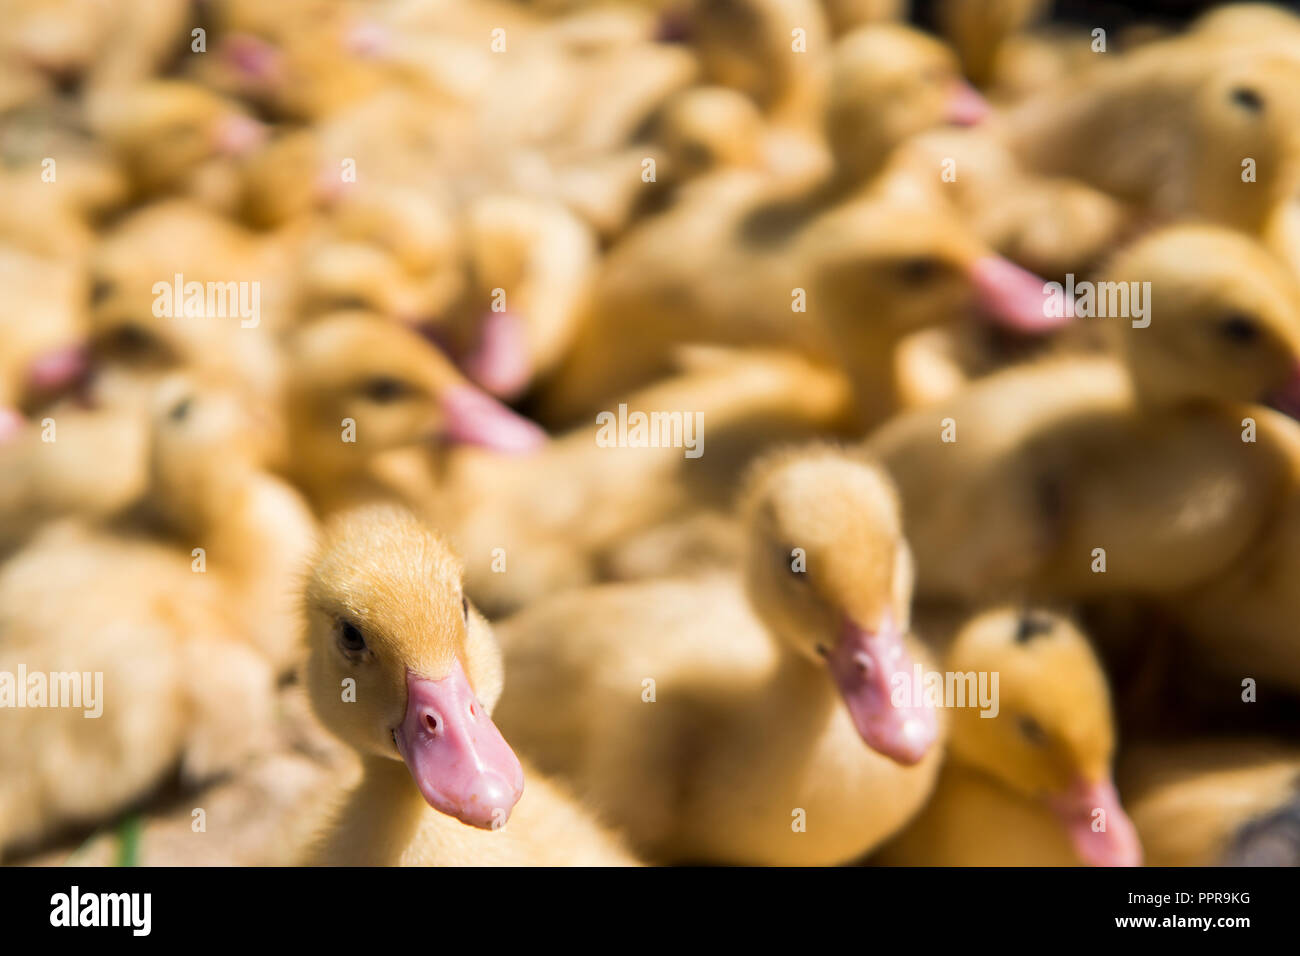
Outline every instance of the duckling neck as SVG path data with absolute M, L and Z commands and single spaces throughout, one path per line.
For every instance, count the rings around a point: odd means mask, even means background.
M 394 865 L 400 862 L 403 850 L 413 842 L 428 808 L 403 761 L 366 755 L 362 760 L 362 780 L 348 797 L 335 827 L 328 840 L 319 850 L 319 864 L 345 866 Z

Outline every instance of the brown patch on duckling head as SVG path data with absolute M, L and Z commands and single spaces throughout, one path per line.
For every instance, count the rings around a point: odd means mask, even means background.
M 919 132 L 945 124 L 972 125 L 981 121 L 989 107 L 963 79 L 956 57 L 944 44 L 924 33 L 901 24 L 881 23 L 855 29 L 836 43 L 832 58 L 831 91 L 826 120 L 826 133 L 841 174 L 848 182 L 863 182 L 877 171 L 892 149 Z
M 962 628 L 948 652 L 947 667 L 951 673 L 983 675 L 995 697 L 995 708 L 984 710 L 970 706 L 955 708 L 950 725 L 949 746 L 952 756 L 987 773 L 1017 793 L 1044 802 L 1057 814 L 1082 859 L 1098 865 L 1137 865 L 1141 853 L 1133 825 L 1121 807 L 1111 777 L 1114 731 L 1108 682 L 1088 639 L 1068 618 L 1047 611 L 1005 607 L 981 613 Z M 1105 820 L 1105 830 L 1093 830 L 1096 820 Z
M 347 471 L 379 452 L 435 440 L 483 445 L 503 452 L 530 451 L 540 446 L 545 437 L 539 428 L 472 387 L 444 355 L 415 332 L 368 312 L 338 312 L 312 323 L 295 335 L 290 347 L 289 399 L 291 439 L 314 458 L 307 465 Z M 340 434 L 350 421 L 354 440 L 343 441 Z
M 372 506 L 347 512 L 330 523 L 308 573 L 305 595 L 308 649 L 307 685 L 316 713 L 330 730 L 362 754 L 405 761 L 422 794 L 434 808 L 486 829 L 503 822 L 522 791 L 522 769 L 489 717 L 502 689 L 503 659 L 487 623 L 470 605 L 463 592 L 463 564 L 442 539 L 406 510 L 385 506 Z
M 906 765 L 921 760 L 938 733 L 934 713 L 922 708 L 895 708 L 890 701 L 893 675 L 913 671 L 903 640 L 909 626 L 913 573 L 910 552 L 903 537 L 898 499 L 892 483 L 881 469 L 829 446 L 785 450 L 761 459 L 752 470 L 741 502 L 749 536 L 745 571 L 750 599 L 775 636 L 797 653 L 811 660 L 824 660 L 861 735 L 870 747 Z
M 1124 318 L 1101 319 L 1123 353 L 1142 398 L 1160 403 L 1202 398 L 1221 401 L 1267 402 L 1294 416 L 1300 412 L 1300 293 L 1288 272 L 1253 240 L 1223 228 L 1206 226 L 1177 226 L 1155 232 L 1120 254 L 1105 272 L 1105 281 L 1150 283 L 1149 326 L 1135 328 Z

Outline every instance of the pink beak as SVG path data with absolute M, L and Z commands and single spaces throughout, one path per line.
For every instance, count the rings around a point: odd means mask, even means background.
M 1142 850 L 1135 826 L 1122 808 L 1117 791 L 1110 779 L 1090 783 L 1080 778 L 1064 793 L 1049 799 L 1049 804 L 1060 820 L 1080 858 L 1090 866 L 1140 866 L 1142 858 Z
M 282 53 L 276 46 L 256 36 L 249 34 L 235 34 L 228 37 L 221 46 L 221 57 L 246 82 L 256 86 L 268 86 L 280 81 L 283 65 Z
M 29 387 L 36 391 L 46 393 L 61 391 L 83 380 L 90 369 L 89 356 L 84 346 L 78 345 L 63 348 L 40 355 L 27 366 L 27 380 Z
M 215 148 L 222 155 L 234 158 L 248 155 L 265 141 L 268 135 L 266 126 L 257 120 L 241 115 L 233 115 L 222 119 L 218 122 L 214 134 Z
M 505 453 L 531 453 L 542 447 L 547 441 L 547 435 L 540 427 L 474 387 L 467 385 L 458 385 L 447 390 L 443 395 L 442 408 L 447 420 L 443 434 L 447 441 L 479 446 Z
M 976 290 L 981 310 L 995 323 L 1021 333 L 1038 333 L 1053 330 L 1070 322 L 1073 317 L 1073 303 L 1066 301 L 1062 316 L 1049 316 L 1047 305 L 1049 297 L 1042 279 L 1009 261 L 997 256 L 987 256 L 977 260 L 970 269 L 969 278 Z
M 17 410 L 4 406 L 0 406 L 0 444 L 4 444 L 17 436 L 25 426 L 25 418 Z
M 430 806 L 471 826 L 493 830 L 503 825 L 523 792 L 523 767 L 472 691 L 459 660 L 449 674 L 438 681 L 407 674 L 408 697 L 404 719 L 394 732 L 397 747 L 420 791 Z
M 530 380 L 532 371 L 528 353 L 526 328 L 518 315 L 508 312 L 489 312 L 483 317 L 478 344 L 461 363 L 467 375 L 493 395 L 509 399 L 522 392 Z
M 1291 377 L 1284 385 L 1270 393 L 1266 398 L 1266 403 L 1271 407 L 1288 415 L 1293 418 L 1300 419 L 1300 365 L 1293 370 Z
M 828 666 L 860 735 L 873 750 L 903 765 L 914 765 L 924 757 L 938 736 L 937 720 L 933 711 L 918 701 L 907 707 L 896 707 L 890 697 L 894 674 L 902 674 L 909 682 L 912 678 L 913 662 L 904 645 L 902 633 L 887 619 L 877 632 L 866 631 L 847 619 L 843 624 L 839 641 L 828 656 Z
M 964 81 L 956 80 L 950 92 L 944 119 L 951 124 L 963 126 L 977 125 L 985 119 L 991 111 L 989 104 L 976 90 Z

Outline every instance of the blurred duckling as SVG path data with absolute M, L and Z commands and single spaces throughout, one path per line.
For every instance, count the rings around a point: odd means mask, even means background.
M 893 490 L 882 472 L 829 447 L 775 453 L 753 470 L 743 499 L 748 551 L 742 573 L 577 590 L 532 605 L 499 626 L 512 688 L 496 712 L 501 726 L 542 769 L 565 777 L 606 817 L 627 830 L 636 849 L 654 860 L 789 865 L 829 864 L 854 859 L 898 829 L 923 804 L 937 770 L 939 722 L 933 709 L 891 702 L 890 677 L 926 657 L 908 635 L 911 569 Z
M 309 862 L 334 865 L 629 865 L 635 862 L 617 840 L 560 790 L 524 768 L 490 717 L 503 689 L 503 660 L 488 623 L 470 604 L 461 587 L 461 565 L 446 543 L 405 511 L 372 506 L 347 513 L 332 523 L 308 576 L 305 599 L 308 658 L 306 680 L 316 714 L 326 727 L 361 755 L 363 775 L 308 855 Z
M 1300 857 L 1300 754 L 1293 746 L 1258 738 L 1213 740 L 1164 741 L 1131 747 L 1120 754 L 1119 777 L 1150 866 L 1296 866 Z
M 1289 422 L 1274 409 L 1292 410 L 1300 366 L 1300 311 L 1294 284 L 1285 270 L 1250 239 L 1215 226 L 1179 226 L 1155 232 L 1123 252 L 1102 275 L 1109 279 L 1150 281 L 1148 326 L 1135 328 L 1130 317 L 1101 318 L 1114 349 L 1109 356 L 1060 356 L 997 373 L 928 408 L 897 417 L 869 439 L 866 448 L 889 466 L 902 491 L 910 539 L 918 555 L 920 592 L 976 599 L 1025 587 L 1052 598 L 1121 591 L 1147 593 L 1170 592 L 1223 573 L 1273 520 L 1293 470 Z M 1258 421 L 1258 443 L 1242 443 L 1243 418 Z M 1093 572 L 1099 546 L 1109 559 L 1105 575 Z M 956 432 L 956 441 L 940 440 L 949 424 Z
M 949 674 L 996 675 L 995 710 L 985 711 L 971 702 L 954 708 L 949 720 L 948 752 L 932 797 L 915 820 L 874 859 L 880 863 L 933 866 L 1140 865 L 1143 851 L 1132 822 L 1121 805 L 1111 772 L 1115 738 L 1108 681 L 1088 641 L 1069 620 L 1047 611 L 1007 607 L 984 612 L 960 627 L 943 657 Z
M 1045 318 L 1040 280 L 991 253 L 939 204 L 907 197 L 869 195 L 810 215 L 801 203 L 767 202 L 762 184 L 741 173 L 707 182 L 708 190 L 647 223 L 619 244 L 605 260 L 593 286 L 590 307 L 571 351 L 540 397 L 543 421 L 566 423 L 609 406 L 616 396 L 667 373 L 673 348 L 688 342 L 790 347 L 814 359 L 845 366 L 858 387 L 864 423 L 872 423 L 895 406 L 889 347 L 906 333 L 978 309 L 999 323 L 1034 333 L 1061 324 Z
M 1023 104 L 1007 118 L 1013 145 L 1027 165 L 1042 172 L 1079 178 L 1163 219 L 1197 216 L 1260 236 L 1280 204 L 1293 195 L 1300 178 L 1300 155 L 1294 131 L 1300 118 L 1300 101 L 1294 94 L 1300 74 L 1300 59 L 1285 50 L 1240 48 L 1233 44 L 1206 43 L 1194 33 L 1144 46 L 1109 68 L 1084 71 Z M 1245 176 L 1243 162 L 1254 160 L 1255 177 Z
M 286 544 L 275 539 L 287 528 L 282 497 L 273 503 L 274 524 L 264 511 L 239 509 L 236 518 L 224 513 L 228 500 L 207 501 L 201 515 L 185 514 L 192 523 L 217 515 L 227 526 L 179 527 L 165 523 L 203 492 L 187 485 L 196 469 L 220 482 L 227 459 L 228 404 L 220 397 L 197 398 L 188 383 L 169 379 L 160 392 L 152 424 L 154 460 L 147 505 L 161 532 L 175 534 L 184 545 L 149 536 L 140 518 L 96 526 L 72 518 L 49 525 L 0 567 L 0 651 L 6 673 L 67 671 L 95 678 L 83 708 L 8 709 L 0 730 L 5 765 L 16 770 L 0 784 L 0 848 L 36 843 L 65 827 L 96 823 L 123 809 L 157 786 L 179 761 L 183 780 L 193 783 L 236 768 L 263 740 L 270 716 L 274 671 L 264 654 L 246 638 L 248 620 L 227 584 L 238 579 L 238 562 L 257 552 L 256 546 L 234 555 L 225 548 L 236 523 L 250 522 L 243 534 L 281 555 Z M 212 568 L 198 566 L 192 547 L 215 545 Z

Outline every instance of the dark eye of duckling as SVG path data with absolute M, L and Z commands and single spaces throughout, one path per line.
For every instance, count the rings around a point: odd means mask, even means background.
M 366 397 L 375 402 L 382 404 L 392 403 L 406 397 L 411 391 L 410 387 L 404 382 L 398 379 L 386 376 L 379 376 L 366 382 L 363 388 Z
M 462 607 L 464 620 L 468 625 L 469 619 L 469 605 L 467 597 L 462 596 Z
M 1248 317 L 1240 315 L 1233 315 L 1220 321 L 1216 327 L 1220 337 L 1234 344 L 1241 345 L 1252 344 L 1258 340 L 1261 334 L 1259 325 Z
M 107 337 L 106 342 L 110 349 L 125 356 L 140 356 L 150 350 L 154 341 L 153 336 L 141 326 L 133 323 L 128 323 L 118 327 Z
M 1248 87 L 1236 87 L 1230 93 L 1230 98 L 1233 104 L 1254 113 L 1262 112 L 1264 108 L 1264 102 L 1262 96 L 1255 90 Z
M 1039 723 L 1031 717 L 1021 716 L 1018 720 L 1017 726 L 1021 734 L 1027 741 L 1035 746 L 1044 746 L 1047 741 L 1047 734 Z
M 186 396 L 174 405 L 170 410 L 168 414 L 169 419 L 174 422 L 183 422 L 189 415 L 194 404 L 194 400 L 192 396 Z
M 338 642 L 341 648 L 346 652 L 352 654 L 360 653 L 366 649 L 366 643 L 363 635 L 359 628 L 350 621 L 342 620 L 339 624 Z
M 897 274 L 902 281 L 909 285 L 920 285 L 931 281 L 939 275 L 942 270 L 942 264 L 934 258 L 921 256 L 902 260 L 896 267 Z
M 1035 637 L 1050 633 L 1053 629 L 1053 623 L 1050 618 L 1030 612 L 1025 612 L 1019 619 L 1015 636 L 1016 643 L 1021 644 L 1027 643 Z

